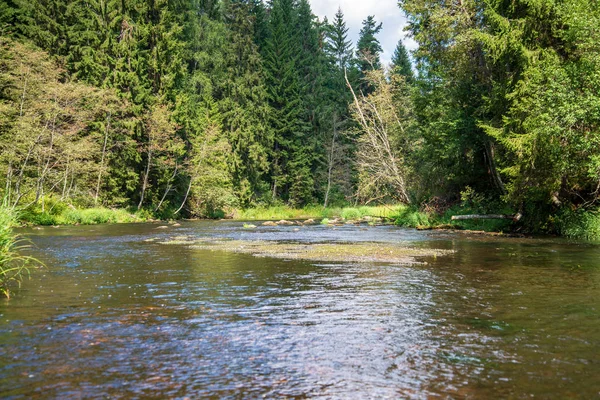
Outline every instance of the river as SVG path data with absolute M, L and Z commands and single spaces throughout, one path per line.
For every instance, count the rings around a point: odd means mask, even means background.
M 334 399 L 403 398 L 600 398 L 600 245 L 549 238 L 502 238 L 439 232 L 421 232 L 393 227 L 263 227 L 247 230 L 238 222 L 202 222 L 160 229 L 154 224 L 48 228 L 23 230 L 36 247 L 30 251 L 48 266 L 35 272 L 11 300 L 0 302 L 0 397 L 12 399 L 51 398 L 313 398 Z M 308 243 L 382 243 L 413 248 L 452 250 L 452 254 L 417 259 L 423 263 L 408 265 L 289 260 L 218 251 L 181 244 L 164 245 L 157 241 L 177 236 Z

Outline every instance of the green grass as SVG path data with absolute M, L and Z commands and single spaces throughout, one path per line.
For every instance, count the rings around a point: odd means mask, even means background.
M 41 263 L 34 258 L 20 255 L 20 251 L 27 247 L 23 240 L 19 236 L 14 233 L 13 229 L 16 225 L 16 214 L 10 209 L 0 205 L 0 295 L 10 298 L 13 286 L 21 286 L 22 281 L 30 276 L 30 269 L 40 267 Z
M 584 210 L 574 211 L 566 209 L 568 210 L 563 210 L 556 216 L 551 219 L 557 231 L 557 233 L 568 238 L 581 239 L 596 241 L 600 241 L 600 210 Z
M 136 211 L 132 212 L 122 209 L 112 209 L 100 207 L 83 209 L 67 207 L 57 207 L 43 211 L 38 207 L 32 207 L 21 212 L 20 221 L 25 223 L 35 225 L 90 225 L 112 223 L 130 223 L 146 221 L 152 217 L 146 212 L 142 211 L 140 212 Z
M 267 220 L 314 219 L 326 219 L 342 218 L 349 220 L 358 219 L 367 216 L 385 218 L 394 218 L 405 206 L 393 205 L 395 206 L 381 206 L 371 207 L 367 206 L 339 208 L 339 207 L 325 208 L 321 206 L 308 206 L 301 209 L 297 209 L 286 206 L 279 206 L 252 208 L 244 210 L 238 210 L 234 212 L 234 219 L 243 221 L 262 220 Z

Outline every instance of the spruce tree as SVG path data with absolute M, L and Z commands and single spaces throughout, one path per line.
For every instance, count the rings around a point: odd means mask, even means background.
M 262 0 L 248 0 L 250 14 L 254 19 L 253 25 L 254 39 L 255 43 L 258 47 L 261 52 L 266 44 L 267 39 L 269 35 L 268 15 L 266 7 Z
M 414 75 L 412 70 L 412 66 L 408 52 L 406 48 L 403 43 L 401 38 L 398 43 L 392 58 L 393 72 L 398 74 L 404 76 L 407 82 L 412 82 Z
M 290 186 L 302 184 L 294 179 L 299 176 L 309 178 L 306 165 L 298 161 L 307 155 L 302 151 L 308 125 L 302 119 L 303 114 L 302 91 L 297 63 L 301 49 L 298 36 L 295 30 L 296 23 L 295 2 L 291 0 L 274 0 L 271 4 L 270 35 L 267 41 L 264 54 L 267 85 L 270 103 L 269 123 L 273 131 L 273 146 L 271 160 L 271 186 L 273 199 L 282 198 L 295 203 L 303 200 L 290 197 Z
M 223 81 L 217 84 L 222 92 L 222 98 L 219 102 L 219 108 L 223 117 L 223 132 L 226 133 L 231 150 L 231 158 L 228 163 L 236 193 L 243 205 L 249 205 L 266 192 L 263 183 L 268 171 L 268 157 L 272 139 L 267 124 L 268 113 L 267 92 L 264 84 L 263 67 L 254 36 L 252 21 L 249 17 L 251 11 L 250 6 L 241 2 L 232 2 L 227 4 L 224 14 L 228 29 L 224 49 L 225 73 Z
M 380 55 L 383 50 L 379 41 L 376 36 L 381 31 L 383 26 L 382 23 L 377 24 L 374 18 L 374 16 L 370 15 L 363 21 L 357 45 L 357 54 L 361 72 L 364 74 L 368 70 L 381 68 Z
M 344 15 L 340 7 L 338 8 L 333 21 L 327 28 L 326 45 L 325 47 L 327 51 L 333 59 L 338 68 L 343 71 L 344 69 L 349 67 L 353 56 L 352 42 L 348 38 L 348 34 L 349 30 L 344 19 Z

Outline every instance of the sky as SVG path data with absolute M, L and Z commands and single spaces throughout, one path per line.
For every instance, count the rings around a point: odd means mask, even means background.
M 377 22 L 383 22 L 383 28 L 378 37 L 384 51 L 381 57 L 383 62 L 387 65 L 390 61 L 398 41 L 402 38 L 406 47 L 410 50 L 416 49 L 416 44 L 411 38 L 406 38 L 406 34 L 403 30 L 406 24 L 406 19 L 402 11 L 397 4 L 397 0 L 309 0 L 311 4 L 314 14 L 318 16 L 321 20 L 326 16 L 330 22 L 337 11 L 338 7 L 341 7 L 349 32 L 349 39 L 356 45 L 363 20 L 369 15 L 374 15 Z

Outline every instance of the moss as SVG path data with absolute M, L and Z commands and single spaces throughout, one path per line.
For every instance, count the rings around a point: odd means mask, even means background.
M 418 264 L 417 257 L 435 257 L 450 254 L 448 250 L 410 248 L 388 243 L 346 243 L 324 244 L 287 243 L 258 241 L 224 240 L 213 239 L 177 240 L 173 239 L 158 243 L 169 245 L 180 245 L 185 244 L 195 248 L 217 251 L 223 251 L 247 254 L 263 257 L 304 260 L 322 262 L 368 262 L 392 264 Z

